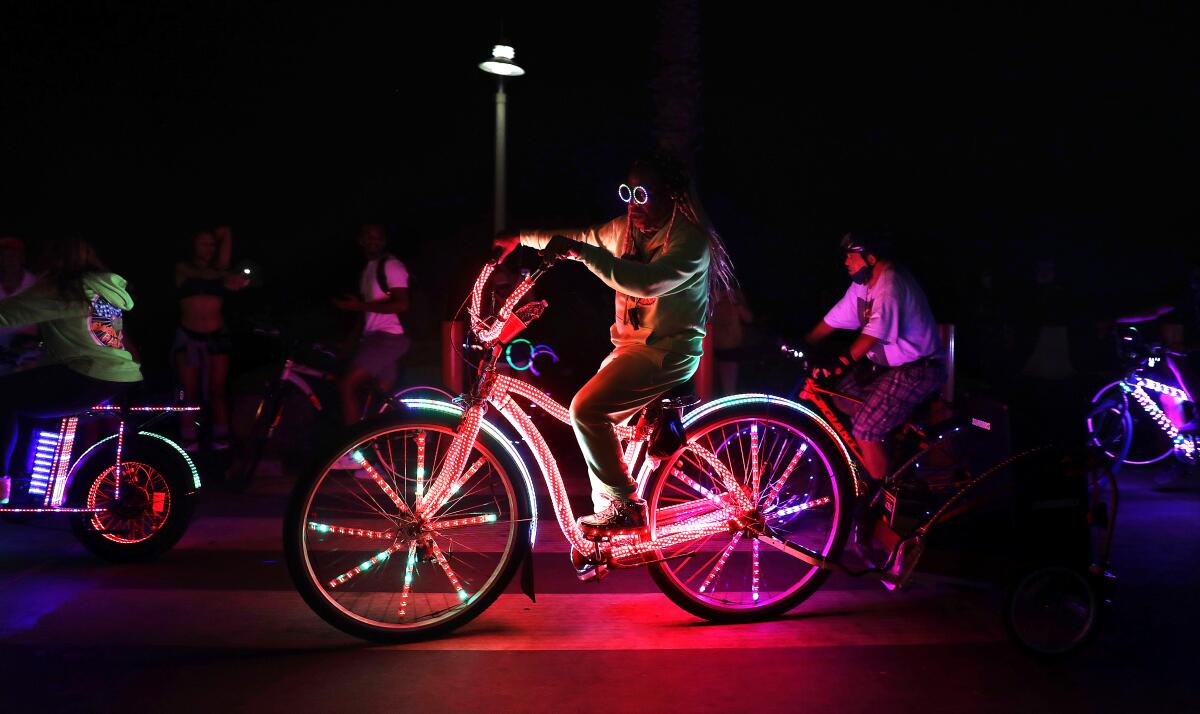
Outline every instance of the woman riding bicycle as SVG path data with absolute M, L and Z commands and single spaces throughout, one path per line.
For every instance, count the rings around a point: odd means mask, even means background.
M 69 415 L 119 396 L 129 385 L 142 379 L 139 365 L 124 347 L 123 314 L 134 306 L 123 278 L 107 270 L 88 243 L 80 239 L 57 240 L 47 247 L 45 271 L 32 289 L 0 302 L 0 328 L 40 324 L 46 347 L 46 357 L 41 367 L 0 378 L 0 471 L 0 505 L 8 500 L 11 491 L 10 464 L 19 436 L 19 417 L 50 418 Z
M 627 182 L 619 187 L 619 197 L 628 205 L 626 214 L 600 226 L 574 231 L 529 231 L 499 235 L 494 241 L 505 257 L 521 244 L 580 261 L 616 293 L 616 319 L 609 331 L 614 348 L 595 375 L 579 390 L 569 407 L 573 426 L 588 467 L 597 513 L 579 520 L 585 533 L 599 535 L 616 530 L 645 527 L 645 502 L 636 497 L 636 486 L 623 459 L 614 425 L 631 417 L 657 396 L 688 380 L 698 367 L 713 292 L 729 289 L 734 279 L 731 262 L 718 235 L 704 220 L 680 162 L 662 153 L 633 164 Z

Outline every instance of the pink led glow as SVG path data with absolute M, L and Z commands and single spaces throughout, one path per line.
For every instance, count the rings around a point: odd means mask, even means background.
M 742 531 L 738 531 L 733 536 L 730 542 L 700 587 L 699 592 L 706 592 L 718 576 L 721 570 L 736 547 L 742 536 Z
M 568 409 L 557 402 L 547 394 L 533 385 L 519 379 L 504 375 L 498 375 L 496 382 L 495 394 L 501 394 L 509 392 L 528 399 L 556 420 L 569 425 L 571 421 Z M 636 427 L 627 425 L 616 425 L 615 430 L 618 438 L 624 440 L 637 439 Z
M 458 594 L 459 600 L 466 601 L 469 596 L 460 583 L 457 576 L 451 567 L 448 561 L 434 540 L 431 538 L 427 540 L 434 556 Z
M 759 494 L 760 482 L 759 445 L 758 430 L 758 426 L 757 422 L 753 422 L 751 426 L 751 463 L 752 485 L 752 494 L 754 499 L 757 500 Z
M 391 539 L 395 537 L 395 531 L 379 531 L 357 528 L 349 528 L 335 525 L 313 522 L 309 522 L 308 529 L 320 533 L 332 533 L 338 535 L 361 537 L 371 539 Z
M 718 494 L 702 486 L 677 468 L 673 472 L 674 476 L 715 505 L 730 518 L 737 519 L 750 509 L 748 505 L 740 502 L 736 495 L 732 494 Z M 727 497 L 739 502 L 731 505 L 726 502 Z
M 760 560 L 759 541 L 756 539 L 752 541 L 752 600 L 756 602 L 759 600 L 760 574 Z
M 423 493 L 424 489 L 425 467 L 425 453 L 426 435 L 424 431 L 418 431 L 416 439 L 417 455 L 416 480 L 416 495 L 419 499 Z
M 454 481 L 450 489 L 439 505 L 437 510 L 439 510 L 447 504 L 452 497 L 460 491 L 474 474 L 486 463 L 485 459 L 481 457 L 475 461 L 470 468 Z
M 398 613 L 402 618 L 406 612 L 409 595 L 410 595 L 413 571 L 415 563 L 417 543 L 414 541 L 410 546 L 407 555 L 403 585 Z
M 804 443 L 799 447 L 781 475 L 773 485 L 766 500 L 762 505 L 763 509 L 770 508 L 776 501 L 786 481 L 797 465 L 800 459 L 807 449 L 808 444 Z
M 133 412 L 162 412 L 171 413 L 200 411 L 202 407 L 196 406 L 136 406 L 127 408 L 127 410 Z M 112 405 L 99 405 L 91 407 L 88 411 L 100 412 L 101 411 L 121 411 L 123 407 Z
M 361 452 L 356 451 L 352 454 L 355 461 L 356 461 L 402 513 L 410 513 L 409 509 L 391 486 L 387 483 L 367 460 Z
M 706 537 L 723 533 L 728 533 L 730 529 L 729 524 L 723 521 L 719 523 L 704 524 L 695 527 L 665 535 L 650 541 L 627 544 L 613 545 L 611 552 L 613 558 L 622 559 L 661 549 L 683 544 Z
M 481 309 L 484 288 L 489 277 L 495 269 L 495 264 L 489 263 L 483 268 L 472 289 L 471 298 L 470 314 L 473 318 L 478 319 Z
M 125 423 L 123 419 L 119 424 L 118 428 L 116 458 L 114 469 L 114 500 L 119 500 L 122 477 L 122 462 L 123 440 L 125 429 Z
M 460 479 L 462 471 L 478 436 L 484 405 L 480 404 L 472 407 L 463 413 L 458 432 L 454 438 L 441 468 L 430 484 L 428 493 L 417 501 L 416 511 L 418 516 L 428 516 L 440 508 L 450 494 L 454 483 Z
M 486 514 L 480 516 L 457 519 L 453 519 L 429 522 L 423 527 L 427 530 L 436 531 L 482 524 L 497 522 L 497 516 L 493 514 Z
M 75 435 L 78 423 L 78 417 L 70 417 L 63 420 L 60 427 L 60 444 L 56 458 L 56 466 L 53 480 L 54 488 L 47 491 L 49 499 L 46 505 L 57 509 L 62 506 L 65 498 L 65 490 L 68 480 Z
M 331 589 L 339 586 L 352 579 L 360 574 L 369 570 L 375 565 L 387 559 L 393 553 L 401 548 L 402 544 L 395 544 L 374 556 L 358 566 L 349 570 L 333 579 L 329 581 L 328 585 Z
M 690 442 L 687 447 L 706 461 L 717 472 L 723 485 L 733 496 L 740 507 L 747 511 L 751 510 L 753 506 L 745 494 L 742 488 L 728 467 L 722 462 L 709 450 L 695 442 Z
M 556 518 L 561 530 L 575 549 L 582 553 L 591 553 L 596 546 L 585 537 L 575 520 L 556 461 L 550 449 L 526 413 L 519 408 L 510 396 L 504 395 L 497 405 L 498 409 L 514 424 L 521 437 L 530 445 L 535 459 L 546 476 L 546 482 Z
M 0 507 L 0 513 L 73 513 L 94 514 L 107 512 L 106 508 L 82 508 L 62 507 L 20 508 Z
M 831 497 L 824 497 L 818 499 L 781 509 L 769 515 L 772 518 L 777 518 L 818 507 L 824 505 L 831 503 Z

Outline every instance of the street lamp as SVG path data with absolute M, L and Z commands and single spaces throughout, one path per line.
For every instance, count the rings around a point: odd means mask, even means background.
M 497 91 L 495 97 L 496 114 L 495 119 L 494 232 L 502 231 L 506 226 L 506 96 L 504 85 L 506 79 L 524 75 L 526 71 L 514 62 L 515 52 L 511 46 L 503 45 L 495 45 L 492 51 L 492 57 L 479 64 L 479 69 L 497 77 Z

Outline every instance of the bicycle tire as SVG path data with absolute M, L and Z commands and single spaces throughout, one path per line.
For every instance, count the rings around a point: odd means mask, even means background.
M 1174 451 L 1174 446 L 1155 424 L 1146 419 L 1143 411 L 1128 408 L 1129 403 L 1122 390 L 1121 381 L 1114 381 L 1101 388 L 1091 399 L 1092 413 L 1085 420 L 1089 442 L 1101 450 L 1111 459 L 1119 459 L 1123 448 L 1125 456 L 1120 460 L 1125 464 L 1137 466 L 1154 464 L 1168 457 Z M 1108 426 L 1102 424 L 1102 415 L 1095 414 L 1098 409 L 1106 410 Z M 1121 433 L 1100 433 L 1109 429 L 1121 429 Z M 1155 440 L 1161 440 L 1161 445 L 1154 445 Z M 1122 444 L 1112 439 L 1124 439 Z
M 746 426 L 762 429 L 763 461 L 770 461 L 769 471 L 764 464 L 758 507 L 763 508 L 770 486 L 781 476 L 792 453 L 804 453 L 786 482 L 773 504 L 767 504 L 764 513 L 784 514 L 791 510 L 798 518 L 790 522 L 778 521 L 772 526 L 777 535 L 795 541 L 833 560 L 840 555 L 850 532 L 854 493 L 849 464 L 842 448 L 815 419 L 787 400 L 765 397 L 715 409 L 687 424 L 689 443 L 701 442 L 716 455 L 741 449 L 739 457 L 744 463 Z M 818 590 L 830 574 L 769 547 L 760 548 L 757 538 L 717 536 L 716 551 L 706 541 L 679 547 L 678 552 L 656 551 L 656 557 L 668 559 L 650 565 L 650 572 L 658 587 L 678 606 L 699 618 L 722 623 L 750 622 L 773 617 L 793 609 Z M 644 490 L 653 534 L 657 534 L 657 510 L 667 505 L 663 498 L 669 489 L 684 490 L 671 482 L 671 475 L 685 457 L 686 450 L 663 463 L 648 479 Z M 727 465 L 744 484 L 745 464 L 739 477 L 737 459 Z M 718 430 L 725 443 L 717 444 L 709 437 Z M 802 508 L 826 498 L 830 501 L 817 507 Z M 700 554 L 670 559 L 690 550 Z M 807 524 L 801 518 L 813 516 Z
M 1099 628 L 1103 613 L 1103 601 L 1095 582 L 1095 576 L 1083 570 L 1064 566 L 1051 565 L 1029 569 L 1014 580 L 1005 596 L 1005 624 L 1011 638 L 1025 650 L 1040 657 L 1053 658 L 1066 656 L 1078 651 L 1092 639 Z
M 308 605 L 326 622 L 355 637 L 379 642 L 403 643 L 441 636 L 473 620 L 500 596 L 530 549 L 532 511 L 527 481 L 517 475 L 525 472 L 510 444 L 486 428 L 481 431 L 467 463 L 477 459 L 486 463 L 473 478 L 487 480 L 483 487 L 466 482 L 462 499 L 450 507 L 474 514 L 477 500 L 489 504 L 494 520 L 453 531 L 454 546 L 434 538 L 445 558 L 445 566 L 435 552 L 419 560 L 405 561 L 417 539 L 395 535 L 369 546 L 335 540 L 339 537 L 354 538 L 340 523 L 328 523 L 321 518 L 340 518 L 362 532 L 367 523 L 394 524 L 397 532 L 403 529 L 402 519 L 380 516 L 380 506 L 386 505 L 382 488 L 377 499 L 363 486 L 369 500 L 358 498 L 347 478 L 375 485 L 336 467 L 342 458 L 357 451 L 376 464 L 400 499 L 410 504 L 410 439 L 420 432 L 437 435 L 438 450 L 449 444 L 458 425 L 460 409 L 445 403 L 429 408 L 413 407 L 354 425 L 296 482 L 284 522 L 284 541 L 291 579 Z M 362 553 L 381 555 L 390 548 L 394 553 L 363 567 L 367 559 L 355 566 Z M 336 574 L 344 569 L 362 568 L 352 578 L 335 584 Z M 430 457 L 429 474 L 438 472 L 437 453 Z M 418 618 L 416 608 L 430 606 L 431 614 Z M 404 567 L 411 589 L 396 577 Z M 499 539 L 499 553 L 486 551 Z M 365 528 L 367 533 L 382 534 L 382 529 Z M 338 489 L 354 494 L 356 502 Z M 431 603 L 407 607 L 410 602 Z
M 126 437 L 122 452 L 123 481 L 120 506 L 105 514 L 82 514 L 71 517 L 71 527 L 75 536 L 89 552 L 111 562 L 137 562 L 153 560 L 172 548 L 185 533 L 193 513 L 195 483 L 191 465 L 169 446 L 156 438 L 135 434 Z M 111 442 L 89 455 L 86 461 L 77 465 L 68 493 L 68 502 L 78 507 L 96 507 L 111 498 L 114 484 L 116 445 Z

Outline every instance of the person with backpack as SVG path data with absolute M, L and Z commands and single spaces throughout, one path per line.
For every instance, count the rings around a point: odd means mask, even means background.
M 409 351 L 411 343 L 399 318 L 409 307 L 408 273 L 404 264 L 387 252 L 387 232 L 382 224 L 366 224 L 360 230 L 358 242 L 367 261 L 361 274 L 359 296 L 347 295 L 333 301 L 340 310 L 364 313 L 365 318 L 354 357 L 339 383 L 343 417 L 347 425 L 361 419 L 366 393 L 373 388 L 388 391 L 396 381 L 398 361 Z

